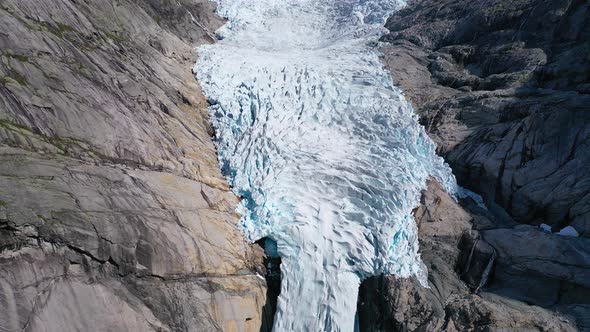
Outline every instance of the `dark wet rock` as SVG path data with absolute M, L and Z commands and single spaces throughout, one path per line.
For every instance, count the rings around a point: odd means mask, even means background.
M 479 232 L 474 231 L 464 233 L 459 246 L 461 253 L 459 257 L 459 261 L 457 267 L 457 272 L 463 281 L 475 292 L 479 291 L 489 281 L 497 256 L 496 250 L 488 243 L 482 239 Z
M 211 4 L 201 0 L 98 1 L 19 1 L 0 1 L 0 317 L 0 331 L 259 331 L 265 299 L 266 284 L 254 271 L 263 262 L 261 249 L 247 245 L 236 226 L 239 217 L 233 211 L 238 201 L 220 173 L 206 112 L 207 102 L 190 72 L 195 60 L 194 46 L 213 41 L 212 32 L 223 22 L 214 15 Z
M 281 258 L 276 251 L 276 242 L 269 238 L 263 238 L 256 242 L 262 249 L 263 247 L 265 253 L 262 266 L 262 270 L 260 274 L 265 276 L 266 284 L 267 285 L 266 300 L 263 308 L 262 309 L 262 324 L 259 332 L 272 332 L 275 314 L 277 309 L 278 298 L 281 290 Z

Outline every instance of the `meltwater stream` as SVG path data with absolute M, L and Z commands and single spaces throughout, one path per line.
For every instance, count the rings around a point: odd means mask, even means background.
M 267 236 L 276 241 L 281 261 L 282 282 L 273 331 L 353 331 L 359 283 L 366 277 L 381 274 L 393 274 L 404 277 L 415 275 L 425 286 L 427 273 L 420 259 L 415 224 L 411 213 L 429 176 L 435 177 L 451 192 L 455 192 L 455 180 L 449 168 L 435 153 L 435 147 L 419 124 L 410 106 L 381 65 L 375 47 L 386 17 L 402 5 L 401 0 L 218 0 L 218 11 L 230 20 L 218 33 L 223 39 L 216 44 L 200 48 L 195 71 L 206 95 L 211 100 L 210 114 L 214 126 L 221 165 L 236 193 L 243 197 L 238 211 L 242 214 L 241 227 L 251 242 Z

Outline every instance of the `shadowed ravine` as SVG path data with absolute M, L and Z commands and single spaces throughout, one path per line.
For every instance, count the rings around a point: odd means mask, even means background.
M 239 210 L 243 215 L 241 227 L 251 242 L 266 237 L 276 240 L 281 258 L 281 288 L 274 325 L 274 331 L 353 331 L 359 283 L 366 277 L 381 274 L 393 274 L 404 277 L 416 276 L 424 285 L 427 273 L 420 259 L 415 225 L 411 213 L 429 176 L 435 177 L 451 194 L 456 191 L 454 178 L 449 168 L 435 153 L 435 147 L 419 124 L 410 106 L 381 65 L 374 46 L 386 17 L 403 4 L 399 1 L 363 1 L 273 0 L 253 1 L 227 0 L 219 3 L 219 13 L 230 21 L 219 33 L 223 38 L 219 43 L 201 48 L 199 61 L 195 68 L 199 80 L 212 105 L 210 109 L 222 168 L 237 194 L 243 197 Z

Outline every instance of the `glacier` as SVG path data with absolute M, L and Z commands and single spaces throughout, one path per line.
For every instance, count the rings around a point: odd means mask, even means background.
M 400 90 L 393 85 L 390 75 L 381 65 L 377 46 L 386 18 L 405 4 L 400 0 L 217 0 L 219 14 L 229 20 L 217 33 L 221 40 L 216 44 L 200 47 L 194 71 L 211 105 L 209 109 L 221 166 L 235 193 L 242 198 L 237 211 L 242 215 L 240 227 L 250 242 L 266 237 L 275 240 L 281 260 L 281 287 L 273 331 L 354 331 L 358 286 L 366 277 L 383 274 L 393 274 L 402 277 L 414 276 L 427 287 L 427 271 L 420 259 L 416 227 L 412 213 L 428 178 L 434 177 L 453 195 L 458 190 L 452 171 L 435 152 L 435 147 Z

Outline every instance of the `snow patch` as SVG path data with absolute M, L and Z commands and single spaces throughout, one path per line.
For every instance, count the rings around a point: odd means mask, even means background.
M 575 228 L 571 226 L 567 226 L 559 231 L 557 234 L 558 235 L 564 236 L 579 237 L 579 234 Z

